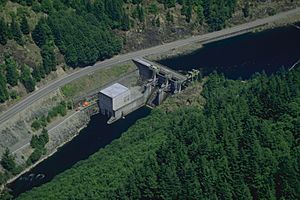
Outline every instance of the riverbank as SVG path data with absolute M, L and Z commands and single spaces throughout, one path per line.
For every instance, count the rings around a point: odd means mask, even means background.
M 232 35 L 231 36 L 232 38 Z
M 71 141 L 86 127 L 89 122 L 90 118 L 89 114 L 92 113 L 87 110 L 83 110 L 79 111 L 76 111 L 70 116 L 65 119 L 60 123 L 54 127 L 53 127 L 48 131 L 50 140 L 46 145 L 47 153 L 38 160 L 38 161 L 31 165 L 24 168 L 21 172 L 7 180 L 6 183 L 1 185 L 0 188 L 0 192 L 7 186 L 19 178 L 23 175 L 31 170 L 42 162 L 56 153 L 62 147 L 66 144 Z M 26 144 L 19 149 L 14 152 L 20 151 L 27 148 L 30 148 L 30 144 Z M 59 134 L 59 137 L 55 137 Z
M 168 59 L 193 53 L 194 51 L 198 50 L 204 46 L 204 45 L 222 40 L 241 35 L 252 32 L 256 33 L 271 29 L 287 26 L 296 23 L 300 23 L 300 8 L 297 8 L 290 11 L 279 14 L 263 19 L 259 19 L 254 21 L 259 21 L 257 25 L 250 28 L 238 31 L 227 33 L 222 34 L 212 38 L 205 37 L 209 39 L 200 40 L 196 40 L 193 42 L 180 46 L 177 48 L 170 49 L 169 51 L 161 52 L 157 54 L 151 54 L 146 56 L 147 59 L 154 61 Z M 194 36 L 191 38 L 196 38 L 200 36 Z M 251 21 L 246 24 L 252 23 Z M 213 33 L 208 33 L 208 35 Z M 239 26 L 241 25 L 236 25 Z M 216 31 L 219 32 L 221 31 Z
M 1 189 L 15 181 L 23 175 L 34 168 L 42 162 L 48 158 L 52 156 L 62 147 L 66 144 L 74 139 L 86 126 L 90 120 L 91 116 L 98 113 L 94 111 L 97 110 L 97 103 L 91 106 L 80 111 L 74 111 L 73 115 L 72 112 L 64 117 L 61 117 L 52 124 L 48 125 L 49 141 L 46 146 L 47 150 L 47 154 L 38 161 L 32 165 L 27 167 L 21 172 L 15 176 L 9 179 L 5 184 L 1 186 Z M 109 79 L 104 78 L 103 77 L 101 81 L 97 81 L 97 84 L 89 86 L 85 84 L 86 88 L 86 91 L 78 90 L 81 91 L 77 94 L 72 96 L 74 103 L 76 104 L 83 101 L 87 98 L 89 99 L 96 95 L 97 96 L 98 91 L 102 88 L 114 83 L 118 82 L 123 84 L 129 87 L 135 85 L 138 79 L 138 72 L 131 66 L 127 64 L 125 69 L 118 73 L 119 77 L 112 79 L 114 80 L 108 81 Z M 26 140 L 24 143 L 12 152 L 21 160 L 24 154 L 27 154 L 22 152 L 31 152 L 30 140 Z M 90 74 L 87 78 L 92 80 L 99 76 L 104 74 L 100 68 L 99 72 L 95 72 L 94 74 Z M 76 89 L 77 83 L 71 83 L 68 87 L 75 87 Z M 85 83 L 86 77 L 81 80 L 77 80 L 81 83 Z M 109 72 L 105 72 L 105 76 L 111 78 L 114 76 L 109 76 Z M 125 65 L 116 65 L 119 66 L 125 66 Z M 79 125 L 75 126 L 77 122 Z M 81 115 L 79 117 L 76 115 Z M 116 74 L 114 71 L 113 69 L 114 74 Z
M 246 30 L 253 29 L 258 26 L 270 23 L 279 19 L 285 18 L 293 13 L 297 13 L 300 11 L 300 7 L 292 10 L 285 12 L 277 14 L 273 16 L 257 20 L 218 31 L 202 35 L 199 35 L 185 39 L 179 40 L 169 43 L 134 52 L 129 53 L 116 56 L 112 58 L 101 62 L 97 62 L 95 65 L 86 67 L 82 69 L 77 70 L 72 73 L 62 77 L 50 83 L 46 86 L 35 92 L 31 95 L 18 103 L 6 112 L 0 115 L 0 124 L 5 122 L 21 110 L 25 109 L 28 105 L 32 104 L 44 96 L 70 82 L 79 78 L 87 75 L 101 69 L 107 68 L 120 63 L 130 60 L 134 57 L 142 57 L 154 54 L 159 55 L 162 53 L 188 45 L 193 44 L 196 42 L 203 42 L 215 39 L 224 36 L 231 37 Z
M 13 177 L 7 181 L 5 185 L 7 185 L 11 183 L 17 179 L 24 174 L 32 169 L 45 160 L 50 157 L 54 154 L 59 150 L 59 148 L 63 146 L 69 142 L 79 134 L 81 130 L 85 128 L 88 125 L 85 125 L 78 129 L 78 130 L 77 134 L 73 134 L 73 136 L 72 136 L 67 140 L 62 143 L 53 150 L 55 151 L 53 151 L 45 156 L 44 156 L 39 160 L 30 166 L 25 168 L 25 169 L 14 177 Z M 3 190 L 3 185 L 2 188 Z

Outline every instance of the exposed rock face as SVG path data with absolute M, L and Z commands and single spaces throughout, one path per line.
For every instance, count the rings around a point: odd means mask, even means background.
M 87 125 L 90 119 L 89 115 L 85 112 L 84 111 L 80 111 L 73 114 L 62 122 L 57 126 L 54 128 L 49 130 L 49 141 L 46 146 L 48 152 L 52 152 L 56 150 L 55 149 L 71 139 L 77 134 L 78 134 L 81 129 Z
M 47 114 L 49 110 L 55 106 L 59 103 L 64 99 L 60 92 L 61 91 L 55 91 L 48 96 L 38 101 L 27 109 L 17 114 L 11 119 L 6 123 L 2 124 L 0 127 L 0 154 L 1 156 L 7 146 L 14 155 L 16 160 L 17 164 L 21 164 L 25 163 L 27 159 L 33 151 L 30 145 L 30 141 L 33 134 L 31 127 L 31 123 L 37 118 Z M 90 116 L 88 112 L 84 111 L 78 111 L 73 113 L 64 119 L 61 116 L 61 121 L 57 120 L 58 122 L 48 129 L 49 137 L 49 141 L 46 146 L 47 152 L 46 156 L 56 151 L 58 147 L 71 140 L 74 136 L 78 134 L 80 130 L 86 126 L 90 120 Z
M 1 156 L 6 147 L 9 147 L 12 152 L 24 145 L 20 144 L 32 136 L 31 123 L 37 118 L 47 114 L 49 110 L 63 100 L 63 96 L 61 95 L 60 91 L 55 91 L 50 94 L 46 97 L 42 98 L 26 109 L 17 114 L 13 117 L 8 120 L 7 122 L 0 125 L 0 154 Z

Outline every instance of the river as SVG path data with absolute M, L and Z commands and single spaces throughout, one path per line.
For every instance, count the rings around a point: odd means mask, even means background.
M 293 26 L 282 27 L 257 33 L 250 33 L 224 40 L 207 44 L 202 48 L 190 54 L 159 61 L 158 62 L 176 70 L 185 71 L 193 69 L 200 69 L 205 76 L 215 70 L 222 73 L 227 77 L 232 79 L 236 79 L 240 78 L 245 79 L 251 77 L 254 73 L 264 71 L 268 74 L 278 71 L 282 67 L 289 68 L 300 59 L 300 30 Z M 58 150 L 55 154 L 39 164 L 31 170 L 9 185 L 11 193 L 14 197 L 32 188 L 43 184 L 49 181 L 56 175 L 70 168 L 76 163 L 81 160 L 86 159 L 91 155 L 107 145 L 117 138 L 139 119 L 148 115 L 151 111 L 146 108 L 142 108 L 127 116 L 126 118 L 118 121 L 110 126 L 106 124 L 107 119 L 99 114 L 92 116 L 91 120 L 86 128 L 82 130 L 80 134 L 71 141 Z
M 87 159 L 88 157 L 116 139 L 139 119 L 145 117 L 150 113 L 150 109 L 144 107 L 132 113 L 125 118 L 118 121 L 110 125 L 106 123 L 108 119 L 101 114 L 97 114 L 91 117 L 91 119 L 87 127 L 82 130 L 78 136 L 62 147 L 54 154 L 39 164 L 31 170 L 23 175 L 11 184 L 8 186 L 12 190 L 11 194 L 15 197 L 22 193 L 31 189 L 34 187 L 41 185 L 53 179 L 54 176 L 72 167 L 76 163 L 81 160 Z
M 158 62 L 171 68 L 176 70 L 187 71 L 193 69 L 200 69 L 204 75 L 207 75 L 215 70 L 216 71 L 224 74 L 227 78 L 234 79 L 240 78 L 245 79 L 250 78 L 255 73 L 265 71 L 266 74 L 270 74 L 283 67 L 287 70 L 289 68 L 300 59 L 300 29 L 294 26 L 288 26 L 255 33 L 249 33 L 228 39 L 215 42 L 204 45 L 204 47 L 190 54 L 176 57 L 159 61 Z

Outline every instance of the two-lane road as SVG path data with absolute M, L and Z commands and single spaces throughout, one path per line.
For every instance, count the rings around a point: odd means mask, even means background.
M 101 68 L 104 68 L 115 65 L 122 62 L 127 61 L 135 57 L 142 57 L 147 56 L 153 54 L 157 54 L 169 51 L 170 50 L 187 45 L 197 42 L 207 43 L 208 42 L 226 38 L 245 33 L 250 31 L 258 27 L 277 20 L 288 16 L 295 13 L 300 12 L 300 8 L 296 8 L 296 9 L 285 12 L 269 17 L 233 27 L 219 31 L 197 36 L 191 37 L 187 39 L 184 39 L 142 50 L 121 55 L 116 56 L 110 59 L 100 62 L 96 63 L 95 65 L 86 67 L 53 81 L 41 88 L 31 94 L 10 108 L 5 112 L 0 115 L 0 125 L 8 120 L 13 116 L 23 110 L 36 101 L 62 86 L 72 81 L 81 77 L 89 74 Z

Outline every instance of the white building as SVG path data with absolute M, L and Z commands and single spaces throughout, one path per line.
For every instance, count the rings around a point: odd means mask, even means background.
M 99 98 L 99 103 L 100 109 L 102 114 L 107 116 L 110 117 L 118 117 L 122 116 L 122 113 L 116 112 L 121 108 L 127 105 L 130 101 L 130 90 L 126 87 L 118 83 L 116 83 L 100 91 Z

